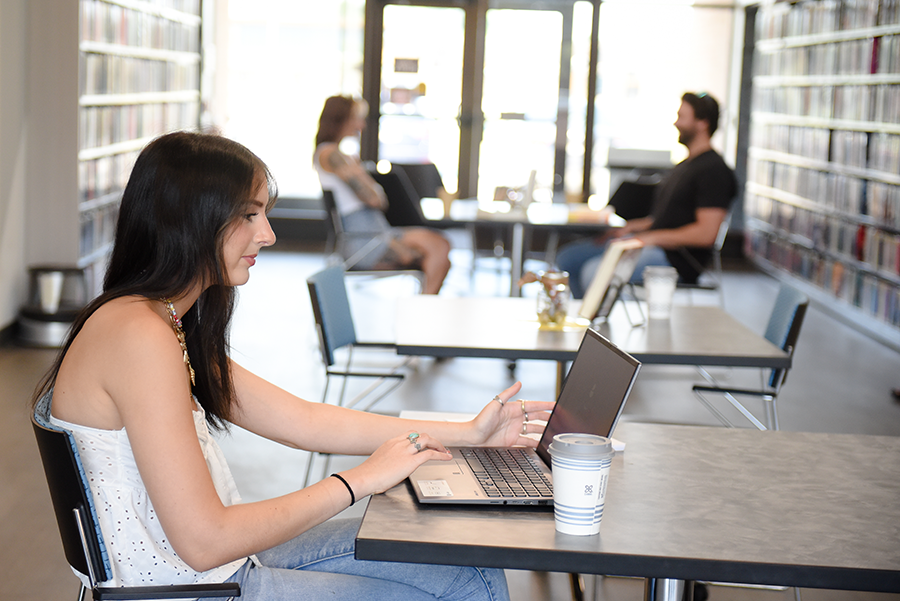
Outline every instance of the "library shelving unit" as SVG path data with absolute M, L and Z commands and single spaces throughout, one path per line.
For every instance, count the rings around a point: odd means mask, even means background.
M 167 131 L 199 127 L 201 58 L 201 0 L 81 0 L 77 3 L 52 0 L 29 0 L 29 114 L 38 117 L 30 120 L 27 169 L 26 258 L 29 263 L 61 265 L 83 269 L 91 297 L 99 291 L 110 251 L 121 195 L 137 154 L 149 140 Z
M 761 4 L 757 13 L 750 143 L 745 194 L 746 252 L 757 264 L 808 293 L 816 303 L 890 346 L 900 348 L 900 2 L 896 0 L 820 0 L 791 3 L 769 2 Z
M 99 286 L 112 240 L 121 195 L 137 154 L 151 139 L 165 132 L 198 126 L 200 111 L 200 0 L 81 0 L 79 53 L 78 166 L 79 266 L 84 268 L 93 291 Z

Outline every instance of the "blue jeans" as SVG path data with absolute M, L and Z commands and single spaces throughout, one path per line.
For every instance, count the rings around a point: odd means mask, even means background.
M 574 298 L 582 298 L 595 274 L 610 241 L 599 242 L 593 238 L 585 238 L 565 245 L 560 248 L 557 257 L 557 266 L 570 274 L 570 287 Z M 643 269 L 647 266 L 671 266 L 663 249 L 655 246 L 649 246 L 643 248 L 639 259 L 631 279 L 633 283 L 641 282 Z
M 400 599 L 404 601 L 465 600 L 508 601 L 509 595 L 505 574 L 501 569 L 355 560 L 354 555 L 355 538 L 359 525 L 359 519 L 339 519 L 328 521 L 281 545 L 258 554 L 260 566 L 249 561 L 228 581 L 240 583 L 242 591 L 239 601 L 320 600 L 325 599 L 387 601 Z

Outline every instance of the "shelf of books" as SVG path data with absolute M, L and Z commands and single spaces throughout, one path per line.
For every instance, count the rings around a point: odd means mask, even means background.
M 78 144 L 78 211 L 80 226 L 78 266 L 84 268 L 91 290 L 99 291 L 113 237 L 120 199 L 137 154 L 154 137 L 173 130 L 198 127 L 200 115 L 201 24 L 200 0 L 80 0 Z
M 745 201 L 747 254 L 764 268 L 794 283 L 825 307 L 888 344 L 900 348 L 900 0 L 821 0 L 791 3 L 768 2 L 757 13 L 750 143 Z

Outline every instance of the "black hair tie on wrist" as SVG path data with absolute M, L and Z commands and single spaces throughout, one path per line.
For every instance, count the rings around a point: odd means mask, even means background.
M 336 478 L 344 484 L 350 494 L 351 502 L 350 504 L 351 506 L 355 504 L 356 500 L 354 492 L 348 482 L 340 475 L 336 473 L 329 475 Z

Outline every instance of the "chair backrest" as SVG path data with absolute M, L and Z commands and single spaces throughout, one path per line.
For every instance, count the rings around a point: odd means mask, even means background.
M 49 420 L 51 396 L 49 392 L 38 404 L 32 417 L 33 428 L 42 461 L 66 559 L 75 570 L 90 577 L 95 582 L 102 582 L 110 579 L 112 575 L 107 553 L 100 531 L 95 509 L 74 439 L 70 433 L 51 424 Z M 77 524 L 76 511 L 82 521 L 82 528 Z M 84 544 L 82 540 L 82 531 L 84 535 Z
M 680 276 L 684 281 L 680 281 L 679 285 L 695 286 L 697 278 L 702 274 L 707 271 L 708 261 L 701 262 L 689 247 L 678 247 L 678 255 L 673 256 L 669 252 L 667 255 L 672 263 L 678 270 Z M 721 286 L 721 253 L 731 223 L 733 211 L 733 199 L 732 204 L 719 224 L 715 240 L 710 248 L 709 257 L 712 261 L 715 272 L 716 286 Z
M 614 208 L 617 215 L 627 220 L 645 217 L 651 213 L 654 194 L 657 187 L 656 183 L 646 183 L 631 181 L 623 181 L 616 190 L 607 203 Z
M 400 169 L 405 173 L 420 199 L 423 198 L 434 198 L 438 197 L 438 190 L 445 188 L 439 171 L 434 163 L 393 163 L 393 169 Z
M 407 175 L 402 168 L 392 166 L 391 170 L 386 173 L 381 173 L 374 169 L 369 172 L 373 179 L 383 187 L 388 200 L 388 207 L 385 213 L 385 217 L 391 226 L 398 227 L 414 226 L 419 227 L 427 226 L 427 222 L 421 209 L 420 202 L 421 198 Z
M 764 336 L 768 341 L 791 354 L 795 350 L 801 328 L 809 303 L 808 297 L 800 292 L 786 285 L 782 285 L 777 296 Z M 787 369 L 773 369 L 768 383 L 771 388 L 778 388 L 782 384 L 787 375 Z
M 732 218 L 733 210 L 729 209 L 724 218 L 720 224 L 713 247 L 713 251 L 717 253 L 721 253 L 730 225 Z
M 733 213 L 733 209 L 729 209 L 725 216 L 720 224 L 714 244 L 712 248 L 712 258 L 715 282 L 715 286 L 719 289 L 720 299 L 724 306 L 724 295 L 722 291 L 722 260 L 721 256 L 732 218 Z
M 332 266 L 310 276 L 307 281 L 324 363 L 328 368 L 335 363 L 334 352 L 338 349 L 357 342 L 355 329 L 344 279 L 344 272 L 342 266 Z

